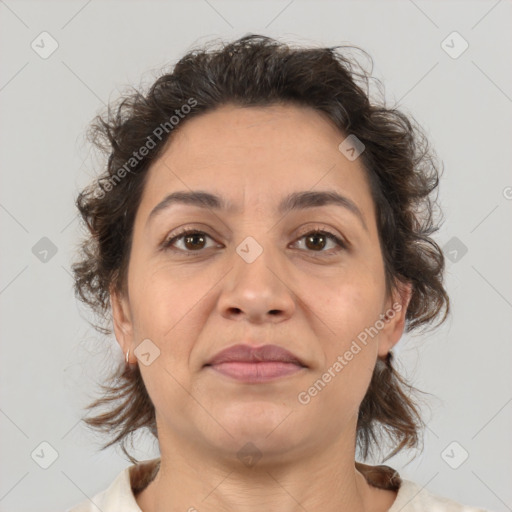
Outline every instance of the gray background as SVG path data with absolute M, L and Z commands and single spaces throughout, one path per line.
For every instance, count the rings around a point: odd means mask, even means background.
M 511 462 L 512 396 L 510 370 L 512 289 L 510 219 L 512 206 L 511 143 L 512 74 L 510 64 L 512 44 L 511 1 L 446 2 L 404 1 L 321 2 L 284 0 L 275 2 L 202 0 L 184 2 L 88 1 L 48 2 L 0 0 L 1 77 L 0 81 L 2 186 L 0 196 L 0 221 L 2 230 L 0 292 L 1 320 L 1 446 L 0 511 L 61 511 L 107 487 L 128 462 L 114 449 L 98 453 L 100 440 L 79 424 L 83 406 L 95 395 L 95 380 L 122 356 L 115 340 L 98 336 L 87 323 L 88 313 L 73 298 L 70 265 L 81 233 L 73 201 L 79 189 L 95 174 L 95 158 L 83 137 L 88 122 L 128 84 L 150 83 L 163 65 L 171 64 L 193 45 L 218 37 L 232 39 L 255 31 L 291 42 L 318 44 L 354 43 L 368 51 L 375 61 L 374 74 L 385 82 L 387 101 L 414 115 L 427 131 L 446 169 L 441 185 L 441 201 L 447 221 L 436 238 L 453 261 L 447 260 L 447 286 L 453 302 L 453 314 L 442 328 L 425 336 L 404 336 L 396 349 L 403 371 L 417 387 L 434 395 L 424 410 L 428 423 L 424 452 L 406 466 L 414 452 L 385 462 L 432 492 L 496 511 L 512 510 Z M 455 30 L 470 44 L 468 50 L 453 59 L 440 44 Z M 58 42 L 58 49 L 45 60 L 30 45 L 39 43 L 45 30 Z M 142 436 L 137 454 L 142 458 L 157 456 L 155 445 Z M 59 456 L 46 470 L 39 465 L 52 462 L 52 449 L 39 443 L 47 441 Z M 460 39 L 445 42 L 456 52 L 462 48 Z M 49 246 L 46 236 L 56 248 L 56 254 L 40 252 Z M 463 459 L 464 449 L 470 456 L 455 470 Z

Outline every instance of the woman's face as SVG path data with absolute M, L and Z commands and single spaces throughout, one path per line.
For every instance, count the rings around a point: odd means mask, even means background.
M 383 357 L 401 337 L 408 295 L 386 297 L 384 269 L 372 200 L 360 157 L 353 160 L 351 151 L 342 153 L 338 147 L 345 138 L 322 114 L 308 108 L 282 106 L 244 108 L 228 106 L 186 121 L 150 170 L 135 221 L 125 296 L 112 296 L 116 336 L 125 353 L 130 348 L 130 361 L 138 363 L 146 386 L 155 407 L 161 448 L 189 446 L 207 453 L 230 457 L 253 450 L 275 460 L 302 455 L 349 439 L 353 445 L 358 408 L 366 392 L 378 354 Z M 290 352 L 304 364 L 236 362 L 207 366 L 220 351 L 238 344 L 251 346 L 276 345 Z M 188 194 L 196 190 L 217 196 L 224 207 L 164 200 L 177 191 Z M 336 193 L 345 198 L 338 202 L 300 200 L 302 194 Z M 200 232 L 177 239 L 168 246 L 164 245 L 184 228 Z M 327 232 L 342 240 L 341 247 Z M 295 203 L 286 199 L 297 194 Z

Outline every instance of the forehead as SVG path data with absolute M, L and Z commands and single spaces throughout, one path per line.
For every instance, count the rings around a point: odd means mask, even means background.
M 177 190 L 208 190 L 226 198 L 231 203 L 242 208 L 249 203 L 266 203 L 273 200 L 278 201 L 291 192 L 320 189 L 330 189 L 348 196 L 364 210 L 373 210 L 365 171 L 360 158 L 351 162 L 337 149 L 346 136 L 329 119 L 326 115 L 311 108 L 286 105 L 259 107 L 240 107 L 229 105 L 185 121 L 173 135 L 163 152 L 150 169 L 141 206 L 147 216 L 151 208 L 170 192 Z
M 343 136 L 325 114 L 308 107 L 301 107 L 290 105 L 279 105 L 260 107 L 240 107 L 232 105 L 227 105 L 186 121 L 175 134 L 168 148 L 168 156 L 172 156 L 176 164 L 181 163 L 211 164 L 231 158 L 243 160 L 254 157 L 258 163 L 264 163 L 270 155 L 274 159 L 294 161 L 306 157 L 308 162 L 323 154 L 325 159 L 327 149 L 337 152 Z

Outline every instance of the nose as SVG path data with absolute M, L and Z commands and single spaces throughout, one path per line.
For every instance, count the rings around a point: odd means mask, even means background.
M 285 265 L 280 265 L 278 256 L 269 249 L 255 251 L 257 248 L 254 240 L 248 240 L 246 244 L 242 243 L 233 254 L 233 266 L 231 270 L 223 281 L 223 287 L 218 302 L 218 307 L 222 316 L 234 320 L 244 320 L 256 323 L 272 322 L 277 323 L 290 318 L 295 310 L 295 296 L 291 288 L 290 277 L 287 273 Z

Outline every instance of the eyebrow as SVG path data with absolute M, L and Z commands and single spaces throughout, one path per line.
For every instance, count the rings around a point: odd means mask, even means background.
M 350 199 L 334 191 L 304 191 L 291 193 L 282 200 L 277 209 L 277 213 L 283 215 L 288 212 L 329 205 L 335 205 L 346 209 L 356 216 L 360 221 L 366 231 L 368 230 L 365 220 L 358 206 Z M 184 204 L 206 209 L 220 210 L 232 213 L 238 211 L 231 202 L 217 195 L 203 191 L 177 191 L 168 195 L 159 203 L 154 207 L 148 217 L 147 223 L 161 212 L 175 204 Z

